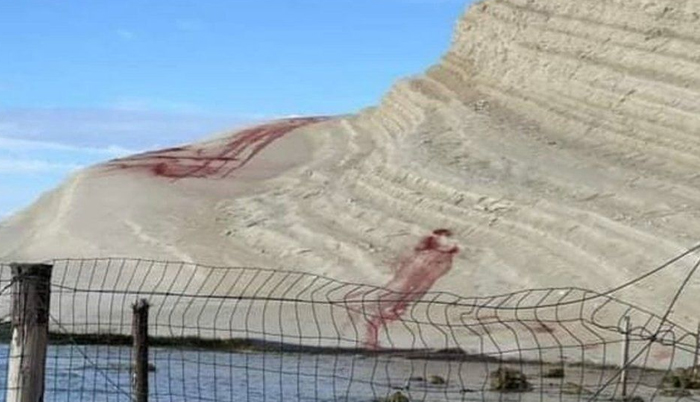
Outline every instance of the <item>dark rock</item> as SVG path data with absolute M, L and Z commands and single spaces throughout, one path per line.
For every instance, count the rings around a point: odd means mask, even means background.
M 410 402 L 409 398 L 402 393 L 401 392 L 397 392 L 386 398 L 379 398 L 375 399 L 375 402 Z
M 667 373 L 662 380 L 662 388 L 681 389 L 700 389 L 700 377 L 698 374 L 699 370 L 697 371 L 692 368 L 677 368 L 671 372 Z
M 543 375 L 544 378 L 564 378 L 565 376 L 565 371 L 563 367 L 554 367 L 556 368 L 551 368 L 546 371 Z
M 437 375 L 432 375 L 428 378 L 428 382 L 433 385 L 444 385 L 446 384 L 446 380 L 442 377 Z
M 502 367 L 490 374 L 491 382 L 491 390 L 503 392 L 521 392 L 530 391 L 532 387 L 524 373 L 515 369 Z

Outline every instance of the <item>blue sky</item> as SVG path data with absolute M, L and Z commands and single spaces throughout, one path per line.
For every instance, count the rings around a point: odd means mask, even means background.
M 74 169 L 131 152 L 191 141 L 217 131 L 280 116 L 348 113 L 373 104 L 397 79 L 420 72 L 436 61 L 449 45 L 454 25 L 469 0 L 159 0 L 97 0 L 45 1 L 25 0 L 21 1 L 0 1 L 0 48 L 4 54 L 0 68 L 0 218 L 27 205 L 42 192 L 52 188 Z

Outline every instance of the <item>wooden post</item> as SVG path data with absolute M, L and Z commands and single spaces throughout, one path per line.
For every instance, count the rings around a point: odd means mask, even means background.
M 697 378 L 699 374 L 700 374 L 698 370 L 699 370 L 698 366 L 700 363 L 700 324 L 699 322 L 698 327 L 696 334 L 696 345 L 693 363 L 692 369 L 692 373 L 693 377 L 691 378 Z
M 622 353 L 621 370 L 621 376 L 622 398 L 625 399 L 627 398 L 627 392 L 629 363 L 630 341 L 630 316 L 625 316 L 623 320 L 624 327 Z
M 52 269 L 52 265 L 36 264 L 11 264 L 11 268 L 13 277 L 11 309 L 12 342 L 9 356 L 6 399 L 7 402 L 39 402 L 44 400 L 45 370 L 48 340 L 48 333 L 50 298 L 50 284 Z
M 148 358 L 149 354 L 148 347 L 148 317 L 149 305 L 146 299 L 141 299 L 133 305 L 132 335 L 133 339 L 132 362 L 133 369 L 132 386 L 132 400 L 136 402 L 147 402 L 149 389 L 148 380 Z

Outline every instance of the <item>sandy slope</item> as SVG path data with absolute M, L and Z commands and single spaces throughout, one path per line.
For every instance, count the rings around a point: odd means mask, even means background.
M 700 241 L 700 47 L 700 4 L 696 1 L 597 0 L 575 1 L 488 0 L 473 6 L 459 22 L 450 52 L 424 75 L 397 83 L 375 109 L 300 126 L 269 144 L 230 176 L 154 177 L 152 164 L 142 169 L 114 169 L 114 165 L 98 166 L 81 172 L 0 227 L 0 255 L 4 261 L 70 257 L 125 256 L 189 261 L 209 264 L 281 267 L 380 285 L 389 284 L 399 260 L 409 258 L 419 240 L 436 229 L 449 229 L 460 248 L 452 267 L 432 288 L 464 295 L 490 295 L 534 287 L 577 286 L 601 291 L 641 274 Z M 662 311 L 691 261 L 626 292 L 623 296 L 653 310 Z M 697 322 L 699 315 L 691 300 L 682 300 L 675 314 L 681 322 Z M 691 283 L 697 291 L 700 278 Z

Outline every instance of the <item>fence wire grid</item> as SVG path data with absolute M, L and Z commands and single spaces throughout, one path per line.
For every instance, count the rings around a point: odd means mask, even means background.
M 428 292 L 418 299 L 380 287 L 345 282 L 309 273 L 246 267 L 221 267 L 137 259 L 66 259 L 47 262 L 53 267 L 49 321 L 50 334 L 44 401 L 131 401 L 131 354 L 132 305 L 143 298 L 149 302 L 149 401 L 495 401 L 613 400 L 633 396 L 649 400 L 700 400 L 700 377 L 696 371 L 699 336 L 693 322 L 674 323 L 674 312 L 683 298 L 698 298 L 685 290 L 696 283 L 700 245 L 629 282 L 603 293 L 574 287 L 537 289 L 486 297 L 465 297 L 443 292 Z M 0 264 L 0 401 L 5 401 L 9 355 L 12 276 L 10 264 Z M 659 314 L 627 302 L 617 297 L 649 280 L 667 281 L 677 279 L 678 286 Z M 629 360 L 622 360 L 625 338 L 629 349 Z M 623 371 L 627 377 L 627 392 L 621 390 Z

